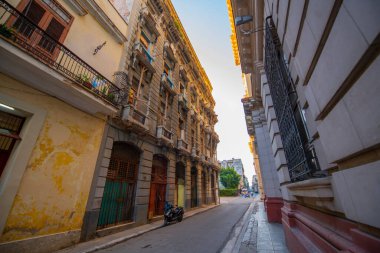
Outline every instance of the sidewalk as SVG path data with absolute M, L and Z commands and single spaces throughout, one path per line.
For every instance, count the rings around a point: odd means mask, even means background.
M 237 224 L 229 242 L 225 246 L 221 253 L 289 253 L 289 252 L 286 246 L 282 224 L 274 223 L 269 223 L 264 208 L 264 203 L 257 198 L 254 201 L 250 206 L 248 210 L 239 223 Z
M 119 243 L 138 236 L 147 232 L 163 227 L 163 220 L 158 221 L 154 222 L 144 225 L 117 233 L 102 237 L 92 240 L 74 245 L 68 248 L 57 251 L 55 253 L 88 253 L 107 248 Z M 211 206 L 203 207 L 188 211 L 186 211 L 184 215 L 184 219 L 188 218 L 195 215 L 207 211 L 220 205 L 213 205 Z

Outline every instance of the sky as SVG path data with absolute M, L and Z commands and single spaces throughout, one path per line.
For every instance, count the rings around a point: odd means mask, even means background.
M 200 61 L 208 76 L 213 87 L 213 96 L 216 102 L 215 110 L 218 116 L 219 121 L 215 127 L 216 132 L 219 134 L 220 142 L 217 149 L 219 161 L 235 158 L 241 158 L 243 163 L 245 173 L 251 186 L 252 175 L 255 174 L 253 164 L 253 158 L 248 146 L 249 138 L 246 127 L 243 106 L 240 99 L 244 96 L 243 80 L 240 66 L 235 66 L 230 40 L 231 30 L 228 16 L 226 0 L 171 0 L 174 6 Z

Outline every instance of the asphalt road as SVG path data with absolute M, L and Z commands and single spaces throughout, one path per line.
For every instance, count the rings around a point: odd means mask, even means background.
M 96 252 L 105 253 L 131 253 L 135 252 L 142 253 L 168 253 L 172 252 L 179 253 L 211 253 L 220 252 L 229 238 L 234 226 L 244 214 L 253 200 L 252 198 L 245 199 L 239 198 L 225 198 L 221 199 L 221 205 L 203 213 L 194 216 L 184 220 L 180 223 L 176 223 L 144 234 L 140 236 L 116 245 L 110 248 L 98 251 Z

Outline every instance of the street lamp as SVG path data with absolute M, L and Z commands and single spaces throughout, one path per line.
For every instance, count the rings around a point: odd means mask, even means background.
M 247 23 L 253 21 L 253 16 L 245 15 L 247 16 L 237 16 L 235 19 L 235 26 L 237 27 L 239 26 Z M 244 34 L 242 35 L 249 35 L 257 32 L 262 31 L 266 28 L 263 27 L 261 27 L 247 31 L 240 28 L 240 32 Z

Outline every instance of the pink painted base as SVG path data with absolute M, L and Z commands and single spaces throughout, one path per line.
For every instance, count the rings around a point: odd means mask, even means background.
M 281 223 L 281 209 L 283 205 L 283 201 L 282 198 L 278 198 L 266 197 L 264 202 L 266 211 L 267 213 L 268 222 L 272 222 Z
M 335 216 L 330 215 L 296 204 L 285 202 L 282 211 L 282 220 L 287 246 L 292 253 L 302 253 L 318 251 L 325 252 L 352 252 L 359 253 L 380 252 L 380 238 L 370 234 L 360 231 L 358 224 L 352 222 Z

